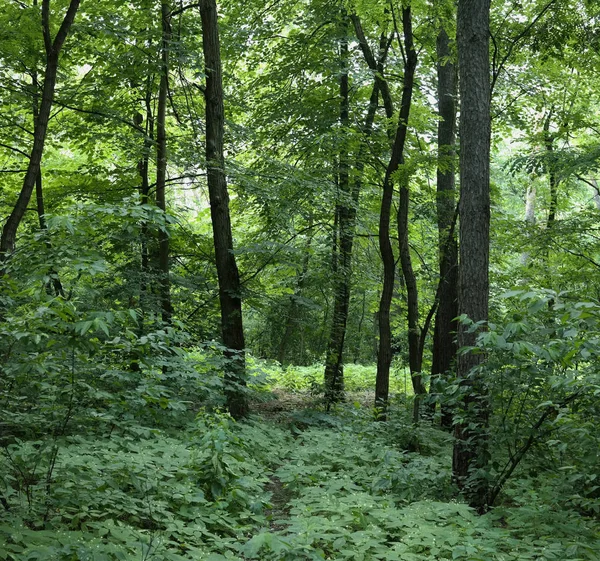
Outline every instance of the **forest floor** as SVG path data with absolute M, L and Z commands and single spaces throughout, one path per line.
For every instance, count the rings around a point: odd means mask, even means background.
M 106 434 L 68 436 L 61 444 L 56 455 L 45 460 L 39 443 L 21 443 L 10 448 L 11 462 L 0 459 L 12 494 L 4 493 L 4 511 L 0 510 L 0 560 L 112 561 L 133 559 L 145 561 L 297 561 L 342 560 L 361 561 L 542 561 L 565 560 L 598 561 L 600 557 L 600 524 L 558 501 L 552 474 L 537 480 L 523 472 L 511 481 L 498 507 L 481 517 L 459 500 L 451 481 L 451 435 L 425 422 L 416 428 L 410 421 L 410 403 L 400 397 L 393 403 L 387 423 L 373 421 L 372 393 L 351 394 L 346 403 L 326 413 L 313 395 L 274 390 L 253 403 L 253 415 L 249 420 L 235 424 L 226 414 L 202 410 L 189 425 L 166 429 L 147 429 L 128 420 Z

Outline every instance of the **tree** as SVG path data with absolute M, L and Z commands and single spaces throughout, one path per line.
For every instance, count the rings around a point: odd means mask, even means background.
M 169 73 L 169 55 L 171 39 L 171 9 L 169 0 L 161 0 L 161 63 L 158 103 L 156 124 L 157 128 L 157 137 L 156 148 L 157 152 L 156 161 L 157 168 L 156 175 L 156 204 L 162 211 L 166 213 L 166 199 L 165 190 L 166 184 L 167 162 L 166 113 L 167 104 Z M 169 271 L 169 234 L 166 227 L 159 231 L 158 268 L 160 275 L 160 290 L 161 312 L 163 322 L 170 323 L 173 311 L 171 303 Z
M 453 457 L 453 477 L 472 505 L 482 512 L 488 504 L 487 482 L 480 471 L 486 468 L 488 459 L 487 438 L 489 409 L 485 386 L 478 368 L 486 357 L 467 349 L 474 348 L 478 332 L 483 329 L 488 318 L 489 294 L 490 162 L 490 128 L 489 25 L 490 1 L 458 0 L 457 35 L 460 93 L 460 183 L 461 187 L 459 244 L 459 286 L 458 301 L 459 313 L 463 319 L 458 330 L 458 346 L 468 348 L 458 356 L 457 375 L 466 389 L 465 406 L 467 419 L 455 424 L 455 441 Z
M 384 176 L 378 234 L 379 246 L 384 268 L 383 285 L 378 312 L 379 330 L 379 339 L 375 396 L 375 403 L 377 407 L 386 408 L 389 395 L 389 373 L 392 356 L 392 341 L 390 321 L 390 310 L 393 293 L 395 274 L 395 260 L 390 238 L 390 224 L 394 179 L 399 169 L 404 164 L 404 148 L 406 140 L 413 90 L 414 76 L 417 64 L 417 55 L 413 45 L 411 8 L 410 4 L 402 9 L 402 21 L 404 38 L 405 62 L 402 95 L 397 127 L 392 148 L 392 152 Z
M 233 248 L 233 240 L 229 207 L 229 199 L 224 164 L 224 109 L 222 74 L 216 0 L 201 0 L 200 11 L 202 21 L 203 43 L 206 77 L 205 97 L 206 105 L 206 148 L 207 178 L 210 202 L 216 264 L 219 286 L 219 298 L 221 309 L 221 324 L 223 343 L 226 347 L 225 356 L 229 359 L 225 376 L 227 402 L 230 413 L 235 418 L 244 417 L 248 411 L 247 399 L 244 392 L 245 380 L 245 349 L 242 314 L 242 305 L 240 279 Z
M 434 387 L 436 378 L 450 371 L 456 357 L 456 344 L 455 335 L 457 328 L 456 318 L 458 314 L 458 248 L 454 231 L 454 225 L 456 221 L 455 170 L 456 88 L 456 68 L 452 60 L 448 33 L 442 24 L 439 30 L 436 43 L 438 88 L 437 89 L 439 119 L 438 126 L 438 155 L 436 209 L 438 232 L 439 258 L 439 301 L 436 316 L 433 342 L 431 371 Z M 446 408 L 442 406 L 442 425 L 450 429 L 453 419 Z
M 46 58 L 41 98 L 35 122 L 33 143 L 26 172 L 20 194 L 15 205 L 2 230 L 0 241 L 0 260 L 5 260 L 14 249 L 17 231 L 26 211 L 40 173 L 40 169 L 50 114 L 52 108 L 59 65 L 60 53 L 80 5 L 80 0 L 71 0 L 58 31 L 53 39 L 51 32 L 50 9 L 50 0 L 43 0 L 41 10 L 43 39 Z

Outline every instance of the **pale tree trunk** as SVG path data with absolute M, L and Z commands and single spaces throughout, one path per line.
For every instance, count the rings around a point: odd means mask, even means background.
M 453 367 L 456 357 L 457 347 L 455 337 L 457 326 L 455 319 L 458 314 L 458 248 L 454 231 L 454 216 L 456 203 L 455 174 L 456 110 L 457 79 L 455 66 L 451 59 L 451 53 L 448 34 L 442 27 L 438 34 L 436 45 L 437 54 L 438 98 L 438 111 L 440 118 L 438 125 L 438 158 L 436 202 L 439 252 L 439 302 L 435 322 L 431 373 L 433 387 L 436 379 L 448 373 Z M 441 406 L 441 423 L 443 427 L 450 428 L 452 424 L 452 415 L 446 406 Z
M 225 390 L 229 412 L 235 418 L 245 417 L 249 411 L 246 395 L 244 340 L 240 278 L 234 253 L 229 204 L 229 197 L 224 166 L 224 110 L 222 74 L 216 0 L 200 0 L 200 12 L 202 21 L 203 47 L 206 76 L 205 98 L 206 106 L 206 148 L 207 176 L 219 290 L 222 336 L 228 360 L 225 377 Z
M 527 229 L 532 228 L 535 224 L 535 214 L 536 192 L 536 185 L 530 184 L 527 188 L 525 204 L 525 222 Z M 520 262 L 522 266 L 526 266 L 529 262 L 530 258 L 530 254 L 527 250 L 521 253 Z
M 161 56 L 161 68 L 156 124 L 157 130 L 156 205 L 166 214 L 166 192 L 167 150 L 166 123 L 166 112 L 168 92 L 169 60 L 169 54 L 171 38 L 170 7 L 168 0 L 162 0 L 161 5 L 161 23 L 162 33 Z M 172 316 L 172 307 L 170 293 L 169 262 L 169 235 L 166 222 L 163 228 L 159 230 L 159 253 L 158 266 L 160 277 L 159 287 L 162 321 L 170 324 Z
M 593 190 L 593 194 L 595 205 L 597 210 L 600 210 L 600 190 L 596 179 L 591 177 L 590 182 L 592 184 Z
M 60 52 L 66 39 L 80 4 L 80 0 L 71 0 L 69 6 L 54 40 L 51 36 L 50 9 L 50 0 L 42 0 L 42 27 L 46 57 L 46 63 L 41 100 L 34 130 L 34 140 L 23 185 L 16 203 L 2 230 L 0 241 L 0 260 L 5 260 L 14 249 L 17 231 L 29 204 L 39 174 L 50 114 L 54 98 Z
M 490 199 L 489 181 L 490 165 L 490 127 L 489 21 L 490 0 L 458 0 L 457 32 L 460 84 L 460 181 L 461 185 L 459 247 L 459 314 L 467 316 L 473 322 L 486 322 L 488 318 L 489 286 L 489 245 Z M 455 424 L 455 441 L 453 457 L 453 477 L 471 505 L 482 512 L 488 505 L 488 488 L 485 478 L 476 472 L 487 469 L 488 445 L 487 439 L 489 404 L 484 382 L 478 368 L 486 360 L 482 353 L 467 352 L 458 355 L 457 374 L 467 392 L 464 415 L 466 420 Z M 479 330 L 460 323 L 458 331 L 458 347 L 475 346 Z
M 393 196 L 393 175 L 404 162 L 404 148 L 407 134 L 417 56 L 412 46 L 412 27 L 411 8 L 408 6 L 402 9 L 402 17 L 406 57 L 401 104 L 398 120 L 398 124 L 393 144 L 391 157 L 385 172 L 379 223 L 379 245 L 384 268 L 383 288 L 380 300 L 378 316 L 379 322 L 379 339 L 376 384 L 375 397 L 375 406 L 381 409 L 380 418 L 385 420 L 385 411 L 389 397 L 389 373 L 392 356 L 391 341 L 390 309 L 393 295 L 395 272 L 395 262 L 390 237 L 390 221 Z

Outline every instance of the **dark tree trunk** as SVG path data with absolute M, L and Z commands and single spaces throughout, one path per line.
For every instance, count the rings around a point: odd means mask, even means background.
M 206 147 L 207 175 L 213 232 L 221 311 L 221 322 L 223 342 L 228 350 L 226 354 L 229 361 L 225 379 L 228 410 L 235 419 L 247 416 L 248 406 L 245 391 L 245 362 L 241 291 L 239 274 L 233 250 L 233 242 L 229 206 L 229 198 L 224 167 L 224 112 L 222 74 L 216 4 L 215 0 L 200 0 L 206 79 L 205 97 L 206 105 Z
M 488 321 L 490 195 L 489 187 L 490 155 L 490 87 L 489 64 L 489 0 L 458 0 L 457 40 L 458 44 L 461 110 L 460 115 L 460 169 L 461 191 L 460 207 L 459 314 L 467 316 L 473 322 Z M 476 472 L 486 469 L 488 456 L 487 439 L 489 405 L 482 375 L 477 368 L 485 359 L 483 354 L 469 352 L 458 355 L 457 374 L 467 391 L 464 416 L 468 417 L 463 422 L 455 424 L 455 441 L 453 457 L 453 477 L 471 505 L 481 511 L 485 510 L 488 500 L 487 481 Z M 478 332 L 461 323 L 458 329 L 458 347 L 475 346 Z
M 156 123 L 157 131 L 156 205 L 166 214 L 166 197 L 165 193 L 166 183 L 167 159 L 166 114 L 168 91 L 169 61 L 169 54 L 171 38 L 170 10 L 169 1 L 161 1 L 162 38 L 161 51 L 161 69 Z M 158 260 L 160 279 L 160 298 L 162 321 L 170 324 L 172 316 L 172 307 L 170 293 L 169 262 L 169 236 L 166 221 L 164 227 L 159 230 L 159 243 Z
M 419 323 L 419 312 L 418 289 L 409 248 L 408 225 L 409 197 L 408 178 L 402 178 L 400 188 L 400 197 L 397 216 L 397 222 L 401 268 L 403 274 L 407 295 L 408 344 L 409 356 L 409 366 L 413 388 L 415 396 L 413 406 L 413 421 L 417 422 L 419 418 L 420 403 L 426 393 L 426 389 L 422 379 L 422 357 L 423 347 L 421 343 L 421 329 Z
M 458 327 L 455 319 L 458 315 L 458 249 L 455 235 L 448 236 L 453 229 L 456 202 L 455 191 L 456 86 L 456 67 L 450 60 L 451 54 L 448 35 L 443 27 L 438 33 L 437 42 L 438 109 L 440 118 L 438 125 L 438 150 L 437 195 L 436 199 L 439 248 L 439 273 L 440 277 L 439 302 L 435 322 L 431 375 L 433 388 L 436 379 L 450 371 L 455 361 L 457 348 L 455 334 Z M 452 416 L 447 407 L 442 406 L 442 426 L 448 428 L 452 427 Z
M 399 246 L 399 252 L 401 268 L 407 293 L 408 346 L 409 354 L 409 366 L 414 393 L 413 420 L 416 424 L 419 418 L 420 403 L 426 393 L 426 389 L 422 379 L 422 367 L 423 347 L 421 343 L 421 337 L 425 337 L 426 333 L 422 333 L 419 323 L 419 301 L 417 281 L 412 264 L 409 243 L 408 220 L 410 199 L 409 190 L 409 179 L 404 173 L 400 182 L 400 196 L 397 217 L 397 223 Z M 414 52 L 412 29 L 405 27 L 405 52 Z M 416 67 L 416 52 L 413 63 Z
M 349 158 L 347 137 L 349 121 L 349 86 L 348 63 L 349 51 L 348 47 L 346 14 L 342 13 L 342 39 L 340 43 L 340 59 L 341 67 L 339 83 L 341 133 L 342 137 L 338 171 L 338 200 L 335 211 L 337 229 L 334 233 L 333 256 L 334 284 L 334 303 L 332 320 L 326 356 L 324 377 L 325 391 L 325 398 L 328 405 L 342 399 L 344 390 L 343 369 L 343 352 L 350 296 L 351 264 L 352 250 L 356 210 L 351 199 L 349 173 Z
M 43 0 L 42 5 L 42 26 L 46 56 L 46 63 L 41 100 L 34 130 L 34 138 L 28 166 L 21 191 L 12 212 L 4 225 L 0 239 L 0 260 L 4 260 L 14 250 L 18 228 L 26 211 L 33 192 L 40 169 L 47 129 L 54 96 L 60 53 L 80 4 L 80 0 L 71 0 L 70 4 L 55 38 L 51 39 L 50 10 L 50 0 Z
M 393 293 L 395 274 L 395 262 L 390 237 L 390 222 L 393 193 L 393 175 L 404 162 L 403 152 L 407 134 L 415 71 L 417 63 L 417 56 L 412 43 L 412 29 L 411 10 L 408 6 L 403 8 L 402 15 L 406 59 L 404 74 L 402 97 L 397 129 L 392 148 L 392 154 L 385 173 L 379 224 L 379 245 L 384 268 L 383 288 L 378 312 L 379 326 L 379 340 L 375 400 L 376 406 L 383 409 L 387 406 L 389 395 L 389 371 L 392 357 L 391 342 L 390 310 Z M 384 412 L 380 418 L 385 418 Z
M 558 204 L 558 181 L 556 174 L 555 165 L 553 161 L 554 145 L 554 134 L 550 133 L 550 128 L 552 116 L 552 111 L 551 109 L 545 120 L 543 130 L 544 137 L 543 140 L 547 156 L 548 166 L 549 188 L 550 193 L 549 204 L 549 209 L 547 221 L 547 228 L 548 232 L 551 232 L 555 223 Z
M 142 205 L 147 205 L 149 201 L 150 190 L 149 171 L 150 152 L 154 143 L 154 117 L 152 111 L 152 90 L 151 79 L 148 78 L 145 97 L 146 116 L 144 144 L 142 157 L 138 164 L 140 177 L 140 201 Z M 144 221 L 141 226 L 141 279 L 140 288 L 143 297 L 147 291 L 150 270 L 149 251 L 149 231 L 147 223 Z
M 325 374 L 326 399 L 329 404 L 343 396 L 343 353 L 351 290 L 351 265 L 357 212 L 362 185 L 361 174 L 364 168 L 366 144 L 362 143 L 355 164 L 356 176 L 351 187 L 348 170 L 348 152 L 340 153 L 340 166 L 339 181 L 341 202 L 337 211 L 339 245 L 333 318 L 327 354 Z M 348 73 L 347 63 L 348 53 L 348 45 L 346 41 L 342 45 L 342 56 L 343 66 L 340 78 L 340 92 L 341 102 L 340 121 L 343 127 L 347 127 L 349 122 Z M 382 77 L 376 77 L 370 98 L 369 106 L 362 130 L 365 140 L 371 135 L 377 107 L 381 82 L 387 85 Z M 387 43 L 383 36 L 378 60 L 374 63 L 381 71 L 387 54 Z M 365 58 L 375 61 L 364 39 L 358 18 L 353 16 L 355 28 L 361 34 L 367 54 Z

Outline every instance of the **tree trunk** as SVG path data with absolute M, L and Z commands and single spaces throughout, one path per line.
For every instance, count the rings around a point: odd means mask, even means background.
M 489 23 L 490 1 L 458 0 L 457 41 L 458 45 L 461 107 L 460 114 L 460 166 L 461 194 L 460 207 L 459 314 L 467 316 L 473 322 L 486 322 L 488 318 L 490 197 L 489 184 L 490 158 L 490 87 L 489 64 Z M 487 440 L 489 405 L 482 375 L 477 368 L 485 359 L 483 354 L 468 352 L 458 356 L 457 373 L 467 392 L 464 416 L 465 420 L 455 425 L 455 441 L 453 457 L 453 476 L 469 503 L 480 511 L 485 510 L 488 502 L 488 489 L 485 479 L 477 471 L 486 469 L 488 457 Z M 458 347 L 475 346 L 478 332 L 461 322 L 458 329 Z
M 527 188 L 525 206 L 525 223 L 528 229 L 532 228 L 535 224 L 535 213 L 536 191 L 536 186 L 532 183 Z M 530 258 L 530 254 L 528 251 L 524 251 L 520 257 L 520 262 L 522 266 L 526 266 L 528 263 Z
M 413 412 L 413 422 L 418 422 L 419 417 L 420 403 L 426 392 L 422 379 L 422 355 L 423 349 L 420 338 L 426 334 L 421 332 L 419 321 L 419 301 L 417 281 L 412 264 L 409 243 L 408 220 L 410 199 L 409 188 L 409 177 L 403 173 L 400 181 L 400 196 L 397 217 L 397 225 L 399 245 L 399 252 L 401 268 L 407 293 L 407 312 L 408 334 L 409 366 L 414 393 Z M 414 51 L 412 31 L 405 28 L 405 52 L 409 53 Z M 415 52 L 414 62 L 415 66 L 417 61 Z
M 225 378 L 227 403 L 230 414 L 235 418 L 247 416 L 248 408 L 246 395 L 244 340 L 240 279 L 234 253 L 229 206 L 229 198 L 224 167 L 224 112 L 222 74 L 216 3 L 215 0 L 201 0 L 200 4 L 206 77 L 205 99 L 206 105 L 206 149 L 207 175 L 219 289 L 222 335 L 228 361 Z
M 157 131 L 156 205 L 166 214 L 166 197 L 165 193 L 166 183 L 167 155 L 166 122 L 166 111 L 168 91 L 169 61 L 169 54 L 171 38 L 170 9 L 169 0 L 162 0 L 161 5 L 162 38 L 161 51 L 161 69 L 156 123 Z M 159 230 L 159 257 L 158 261 L 160 278 L 160 299 L 162 320 L 167 324 L 171 322 L 172 314 L 172 307 L 170 293 L 169 262 L 169 236 L 166 221 L 164 227 Z
M 40 229 L 47 232 L 47 224 L 45 207 L 43 195 L 43 182 L 41 164 L 36 179 L 35 185 L 36 203 L 36 207 Z M 52 266 L 48 272 L 48 274 L 51 279 L 47 284 L 47 292 L 50 294 L 54 293 L 57 296 L 66 297 L 57 271 Z M 39 104 L 38 85 L 39 87 L 37 72 L 32 72 L 32 87 L 34 92 L 33 97 L 32 110 L 34 130 L 36 126 L 39 113 Z M 52 245 L 49 237 L 46 241 L 46 247 L 51 251 Z M 37 7 L 37 0 L 32 4 Z
M 397 222 L 401 268 L 404 278 L 407 296 L 408 343 L 409 357 L 409 366 L 414 393 L 413 412 L 413 421 L 417 423 L 419 418 L 420 402 L 427 391 L 422 380 L 422 360 L 421 329 L 419 323 L 419 313 L 418 290 L 416 278 L 412 264 L 409 245 L 408 228 L 409 195 L 408 178 L 403 176 L 400 187 L 400 198 L 397 216 Z
M 340 51 L 340 76 L 339 80 L 341 140 L 341 149 L 339 155 L 338 182 L 338 200 L 335 211 L 337 227 L 337 234 L 334 233 L 333 256 L 334 282 L 334 300 L 333 313 L 325 364 L 324 381 L 327 406 L 342 399 L 344 390 L 343 369 L 343 352 L 350 296 L 351 262 L 356 209 L 351 198 L 349 172 L 349 158 L 347 137 L 349 122 L 349 87 L 348 60 L 349 56 L 346 15 L 343 11 L 342 16 Z
M 378 317 L 379 321 L 379 340 L 375 398 L 376 407 L 385 410 L 389 396 L 389 371 L 392 357 L 391 342 L 390 310 L 394 286 L 395 270 L 394 256 L 390 239 L 390 220 L 393 195 L 393 175 L 404 162 L 403 154 L 407 133 L 417 56 L 412 44 L 412 32 L 411 9 L 407 5 L 402 12 L 402 17 L 406 58 L 401 105 L 398 120 L 398 124 L 392 148 L 392 153 L 385 173 L 379 224 L 379 245 L 384 268 L 383 288 L 380 300 Z M 380 418 L 385 419 L 385 413 L 381 412 Z
M 440 118 L 438 125 L 438 149 L 437 194 L 436 200 L 439 254 L 439 302 L 435 320 L 432 363 L 432 387 L 435 387 L 435 380 L 450 371 L 456 358 L 457 348 L 455 338 L 457 327 L 455 319 L 458 315 L 458 248 L 455 235 L 448 236 L 453 227 L 456 202 L 455 191 L 456 91 L 456 67 L 450 60 L 451 53 L 448 35 L 443 27 L 438 33 L 437 42 L 438 110 Z M 452 426 L 452 416 L 448 408 L 441 406 L 441 425 L 448 428 Z
M 558 180 L 556 176 L 555 166 L 553 161 L 554 143 L 554 135 L 550 131 L 551 120 L 553 111 L 551 109 L 545 120 L 543 129 L 544 139 L 544 146 L 546 151 L 548 164 L 549 188 L 550 192 L 549 209 L 547 221 L 547 228 L 548 232 L 551 232 L 555 224 L 558 204 Z
M 80 4 L 80 0 L 71 0 L 56 37 L 52 41 L 51 34 L 49 0 L 44 0 L 42 4 L 42 26 L 46 56 L 46 65 L 40 106 L 34 130 L 34 138 L 28 166 L 21 191 L 12 212 L 4 225 L 0 239 L 0 261 L 4 260 L 14 250 L 18 228 L 26 211 L 33 192 L 40 169 L 47 129 L 54 97 L 60 51 L 65 41 Z
M 597 181 L 595 178 L 591 178 L 590 183 L 592 184 L 593 190 L 593 195 L 595 206 L 597 210 L 600 210 L 600 189 L 598 185 Z
M 154 118 L 152 110 L 152 92 L 151 79 L 148 78 L 146 86 L 145 98 L 146 116 L 144 145 L 142 157 L 138 164 L 138 169 L 140 176 L 140 201 L 143 206 L 149 203 L 150 188 L 149 177 L 149 170 L 150 152 L 154 143 Z M 150 271 L 149 248 L 148 249 L 149 235 L 148 225 L 145 220 L 141 225 L 141 279 L 140 288 L 143 299 L 148 289 L 148 283 Z M 146 307 L 141 305 L 142 310 Z

